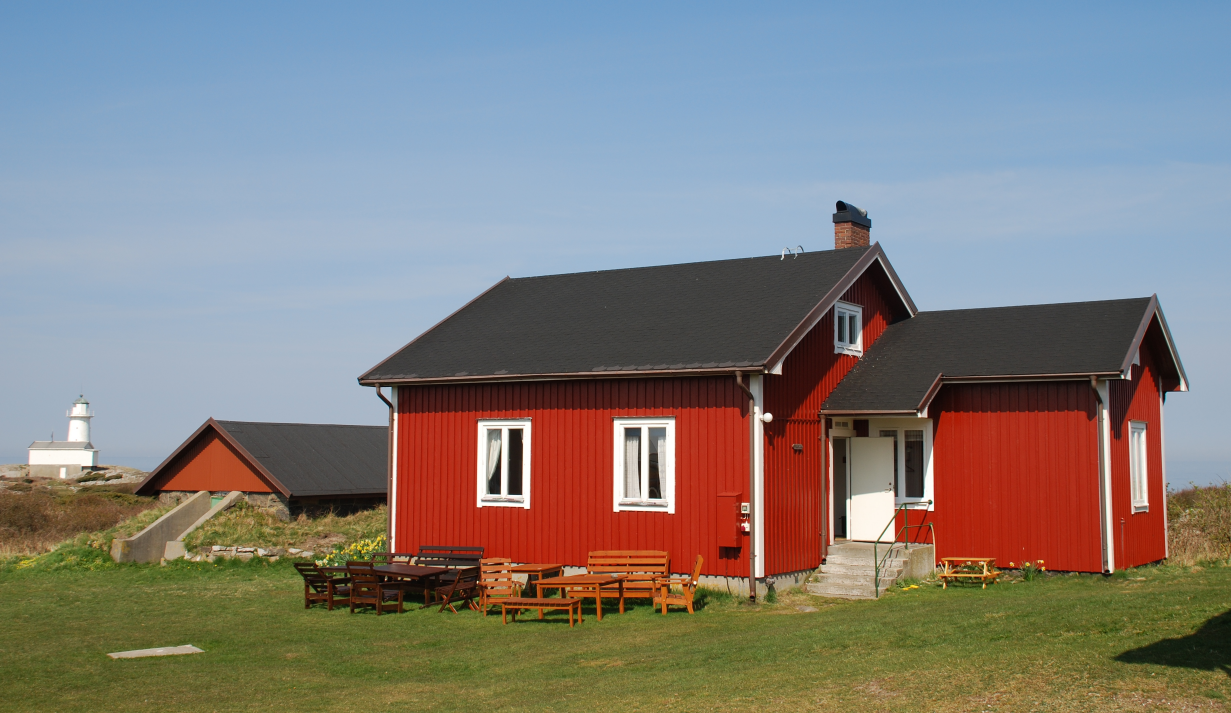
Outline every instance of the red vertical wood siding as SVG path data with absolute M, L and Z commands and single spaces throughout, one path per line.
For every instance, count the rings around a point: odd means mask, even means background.
M 1102 570 L 1096 402 L 1088 381 L 944 386 L 928 410 L 934 421 L 933 457 L 937 556 L 995 556 L 1001 565 L 1041 559 L 1053 570 L 1097 572 Z
M 275 491 L 254 468 L 226 441 L 210 427 L 199 434 L 195 442 L 179 454 L 175 461 L 164 470 L 154 489 L 161 491 L 233 491 L 269 493 Z
M 824 528 L 829 506 L 824 444 L 818 411 L 827 397 L 857 362 L 857 357 L 834 353 L 834 326 L 832 309 L 799 343 L 784 362 L 783 375 L 765 375 L 765 410 L 774 415 L 774 420 L 765 426 L 765 573 L 769 575 L 816 568 L 824 554 L 827 540 Z M 862 275 L 840 299 L 863 307 L 863 344 L 865 351 L 879 338 L 889 324 L 909 316 L 883 272 L 875 267 Z M 803 446 L 801 453 L 793 450 L 795 443 Z
M 1114 380 L 1109 383 L 1109 409 L 1111 432 L 1110 456 L 1112 481 L 1114 557 L 1116 568 L 1131 567 L 1163 559 L 1166 553 L 1165 486 L 1163 480 L 1160 417 L 1161 403 L 1155 357 L 1144 343 L 1140 351 L 1140 364 L 1132 367 L 1131 380 Z M 1132 511 L 1131 494 L 1129 436 L 1130 421 L 1141 421 L 1147 424 L 1147 443 L 1148 511 L 1136 513 Z
M 735 527 L 730 511 L 719 512 L 718 492 L 747 492 L 748 468 L 748 424 L 745 398 L 730 377 L 718 377 L 520 382 L 482 385 L 405 386 L 398 389 L 396 550 L 413 551 L 424 544 L 483 546 L 488 556 L 509 557 L 516 561 L 584 565 L 589 551 L 601 549 L 662 549 L 670 553 L 675 571 L 686 570 L 697 554 L 704 555 L 706 575 L 747 576 L 746 547 L 723 551 L 739 558 L 719 558 L 718 527 Z M 675 512 L 613 512 L 613 417 L 670 416 L 675 417 Z M 531 418 L 530 508 L 477 507 L 477 419 Z

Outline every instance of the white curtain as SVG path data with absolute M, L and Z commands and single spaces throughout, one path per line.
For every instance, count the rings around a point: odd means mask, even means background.
M 651 446 L 655 456 L 653 465 L 657 481 L 651 487 L 655 492 L 647 493 L 647 497 L 662 498 L 665 485 L 663 481 L 665 476 L 666 450 L 666 428 L 653 428 L 649 430 L 652 441 Z
M 488 429 L 487 434 L 488 448 L 487 465 L 488 495 L 501 495 L 498 473 L 501 457 L 502 435 L 500 429 Z M 493 475 L 496 477 L 493 483 Z
M 641 499 L 640 462 L 641 453 L 640 440 L 641 428 L 625 428 L 624 466 L 625 474 L 625 499 Z

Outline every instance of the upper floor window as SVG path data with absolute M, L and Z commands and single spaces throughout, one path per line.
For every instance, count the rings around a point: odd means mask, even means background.
M 530 508 L 530 441 L 531 425 L 528 419 L 499 421 L 493 420 L 478 421 L 478 506 L 505 506 Z
M 840 302 L 835 307 L 835 352 L 859 356 L 863 354 L 862 335 L 862 310 L 861 306 Z
M 637 510 L 674 512 L 674 418 L 619 418 L 614 420 L 614 511 Z
M 1147 457 L 1147 426 L 1145 422 L 1131 421 L 1130 426 L 1130 437 L 1129 441 L 1130 455 L 1130 472 L 1132 505 L 1134 512 L 1144 511 L 1148 510 L 1148 480 Z

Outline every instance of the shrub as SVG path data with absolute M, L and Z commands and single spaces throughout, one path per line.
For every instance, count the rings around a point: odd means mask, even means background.
M 1179 492 L 1169 493 L 1168 502 L 1169 540 L 1171 560 L 1188 566 L 1203 561 L 1219 560 L 1224 561 L 1231 560 L 1231 483 L 1224 483 L 1203 488 L 1195 486 Z
M 50 550 L 57 544 L 80 533 L 104 530 L 157 505 L 154 499 L 132 495 L 126 486 L 95 486 L 89 490 L 76 492 L 66 489 L 51 489 L 44 486 L 34 486 L 27 493 L 0 492 L 0 553 L 15 554 L 34 554 Z
M 386 551 L 387 540 L 383 534 L 373 538 L 357 541 L 345 547 L 337 547 L 322 559 L 317 559 L 316 564 L 320 566 L 343 566 L 349 561 L 357 561 L 370 560 L 373 553 Z

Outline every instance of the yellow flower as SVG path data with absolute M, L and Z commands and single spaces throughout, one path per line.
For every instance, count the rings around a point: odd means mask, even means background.
M 1009 564 L 1009 567 L 1012 568 L 1016 566 L 1014 562 L 1011 561 Z

